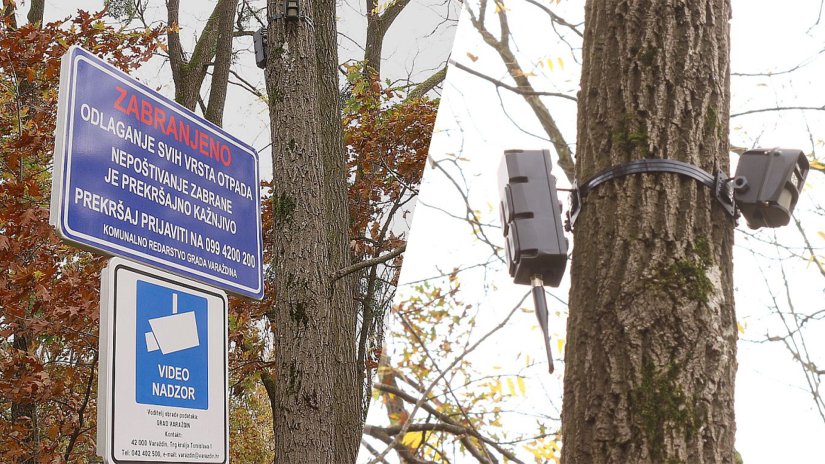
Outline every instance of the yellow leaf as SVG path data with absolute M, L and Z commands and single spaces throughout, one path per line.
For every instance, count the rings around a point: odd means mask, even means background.
M 557 60 L 559 67 L 562 71 L 564 68 L 564 62 L 562 58 L 560 57 L 558 57 Z
M 822 238 L 825 239 L 825 232 L 821 231 L 818 231 L 818 235 Z
M 516 392 L 514 383 L 512 378 L 508 378 L 507 381 L 509 391 L 511 396 L 516 396 Z
M 410 448 L 418 448 L 422 444 L 424 437 L 424 432 L 409 432 L 404 435 L 402 439 L 402 444 Z
M 491 390 L 493 394 L 497 394 L 495 393 L 501 394 L 502 392 L 502 387 L 501 382 L 498 380 L 490 384 Z
M 824 164 L 818 160 L 815 160 L 815 159 L 810 161 L 810 168 L 816 170 L 825 170 L 825 164 Z
M 742 334 L 745 334 L 745 325 L 744 327 L 741 323 L 737 322 L 737 327 L 738 331 Z
M 525 381 L 523 377 L 517 377 L 517 382 L 521 395 L 524 396 L 526 395 L 526 386 Z
M 548 70 L 552 72 L 553 70 L 553 62 L 551 58 L 548 58 L 546 61 L 548 69 Z
M 558 352 L 561 354 L 563 354 L 563 349 L 565 344 L 565 340 L 563 339 L 557 338 L 557 344 Z

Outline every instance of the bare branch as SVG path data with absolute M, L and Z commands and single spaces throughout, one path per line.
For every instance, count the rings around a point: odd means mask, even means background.
M 502 31 L 502 37 L 498 39 L 486 29 L 484 22 L 487 0 L 481 0 L 478 18 L 468 6 L 471 22 L 481 36 L 485 43 L 497 51 L 508 72 L 518 88 L 530 92 L 534 92 L 532 85 L 519 64 L 517 59 L 509 46 L 508 39 L 506 33 L 509 29 L 505 8 L 498 9 L 499 22 Z M 572 183 L 575 178 L 575 164 L 572 151 L 563 136 L 555 121 L 543 101 L 537 95 L 523 94 L 524 98 L 535 114 L 554 147 L 558 157 L 558 163 L 568 180 Z
M 549 15 L 554 23 L 556 23 L 566 27 L 573 31 L 574 33 L 583 38 L 582 32 L 578 30 L 577 26 L 568 22 L 544 5 L 535 0 L 525 0 L 529 3 L 539 8 Z
M 744 112 L 735 113 L 730 115 L 731 119 L 735 117 L 751 114 L 778 111 L 788 111 L 792 110 L 813 111 L 821 111 L 825 110 L 825 105 L 817 107 L 805 106 L 794 106 L 767 108 L 743 111 Z
M 512 86 L 501 81 L 493 78 L 451 59 L 449 63 L 457 68 L 488 81 L 494 84 L 495 86 L 504 88 L 508 90 L 521 95 L 542 96 L 549 96 L 567 99 L 576 102 L 576 98 L 565 94 L 553 92 L 539 91 Z
M 383 255 L 373 258 L 361 261 L 346 267 L 335 272 L 332 277 L 332 281 L 337 280 L 347 275 L 368 267 L 383 263 L 398 256 L 406 250 L 406 243 L 393 250 Z
M 409 416 L 408 420 L 382 453 L 367 464 L 378 464 L 383 457 L 392 449 L 396 446 L 400 439 L 407 431 L 408 427 L 412 425 L 412 421 L 415 415 L 425 401 L 429 396 L 433 388 L 443 379 L 447 372 L 451 372 L 453 368 L 480 345 L 506 325 L 531 292 L 526 292 L 516 305 L 512 308 L 504 319 L 497 325 L 491 329 L 454 359 L 444 370 L 440 369 L 440 373 L 430 384 L 415 404 L 413 409 Z

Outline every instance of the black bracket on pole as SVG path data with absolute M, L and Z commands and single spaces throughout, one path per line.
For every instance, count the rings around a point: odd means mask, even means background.
M 300 4 L 300 0 L 284 0 L 283 7 L 284 12 L 281 14 L 276 14 L 271 17 L 271 21 L 284 20 L 288 22 L 306 22 L 314 31 L 314 24 L 311 18 L 304 14 L 303 10 Z
M 276 14 L 271 17 L 272 21 L 282 20 L 291 21 L 295 20 L 300 21 L 306 22 L 309 27 L 314 30 L 314 22 L 309 16 L 302 14 L 296 17 L 288 16 L 284 14 Z
M 738 218 L 738 213 L 734 199 L 734 189 L 729 185 L 731 178 L 725 177 L 722 171 L 718 171 L 716 175 L 712 175 L 697 166 L 682 161 L 666 159 L 642 159 L 611 167 L 596 174 L 579 186 L 574 182 L 570 198 L 570 205 L 565 223 L 565 230 L 571 232 L 587 196 L 594 188 L 610 180 L 632 174 L 665 172 L 685 175 L 712 189 L 716 198 L 725 211 L 733 218 Z

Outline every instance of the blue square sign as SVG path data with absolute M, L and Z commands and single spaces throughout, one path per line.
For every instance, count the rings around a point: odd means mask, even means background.
M 136 402 L 142 404 L 208 410 L 208 302 L 206 298 L 148 282 L 137 280 L 136 296 Z

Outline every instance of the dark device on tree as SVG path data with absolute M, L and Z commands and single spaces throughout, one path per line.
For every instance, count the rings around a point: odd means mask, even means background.
M 285 12 L 284 17 L 288 20 L 299 20 L 301 17 L 300 11 L 299 4 L 298 0 L 285 0 L 284 5 L 284 10 Z
M 284 14 L 277 14 L 271 17 L 272 21 L 283 19 L 287 21 L 303 21 L 314 28 L 312 20 L 307 16 L 302 14 L 300 7 L 299 0 L 284 0 L 283 6 Z M 267 61 L 267 28 L 263 27 L 253 33 L 253 43 L 254 47 L 256 64 L 258 68 L 265 69 Z
M 741 155 L 732 183 L 734 189 L 736 203 L 750 228 L 755 229 L 762 227 L 780 227 L 788 224 L 809 171 L 809 163 L 803 152 L 798 149 L 752 149 Z
M 547 285 L 558 286 L 566 269 L 568 244 L 563 232 L 563 223 L 561 219 L 561 207 L 556 189 L 556 179 L 551 173 L 551 163 L 549 150 L 506 150 L 500 167 L 501 221 L 505 238 L 505 246 L 510 275 L 517 284 L 530 284 L 532 278 L 538 274 Z
M 259 30 L 253 33 L 253 41 L 256 64 L 260 69 L 265 69 L 267 58 L 267 28 L 260 28 Z
M 500 210 L 502 227 L 505 238 L 505 250 L 509 273 L 516 284 L 531 284 L 537 318 L 543 334 L 550 373 L 555 371 L 550 344 L 547 306 L 543 287 L 545 283 L 554 287 L 558 286 L 566 270 L 568 242 L 563 233 L 561 207 L 556 188 L 556 179 L 551 173 L 552 165 L 549 150 L 505 150 L 499 174 L 501 201 Z

